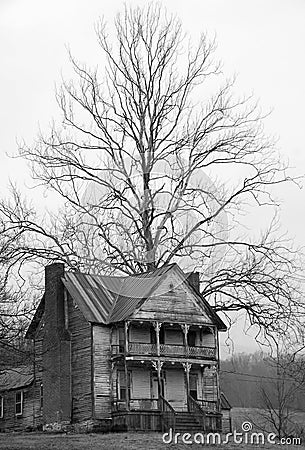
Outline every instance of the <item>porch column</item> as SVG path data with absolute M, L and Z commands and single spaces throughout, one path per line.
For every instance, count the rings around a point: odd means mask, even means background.
M 128 346 L 129 342 L 128 333 L 130 323 L 127 320 L 124 325 L 125 335 L 125 346 L 124 365 L 125 373 L 126 393 L 126 408 L 129 412 L 130 408 L 129 388 L 129 383 L 128 370 L 126 356 L 128 352 Z
M 157 321 L 156 321 L 154 322 L 153 323 L 155 330 L 156 334 L 156 338 L 157 354 L 157 356 L 160 356 L 160 329 L 162 325 L 163 324 Z
M 159 361 L 152 361 L 152 364 L 154 368 L 157 372 L 158 384 L 158 395 L 160 398 L 161 391 L 162 393 L 161 380 L 161 373 L 162 367 L 164 363 L 164 362 L 157 360 Z
M 185 353 L 187 357 L 189 353 L 189 351 L 187 337 L 190 326 L 190 325 L 186 324 L 181 324 L 182 330 L 184 335 L 184 339 Z
M 130 350 L 128 349 L 129 343 L 129 325 L 130 325 L 129 321 L 126 321 L 124 324 L 124 330 L 125 346 L 125 357 L 128 352 Z
M 190 386 L 189 375 L 192 364 L 188 362 L 184 363 L 182 363 L 186 376 L 186 382 L 187 400 L 187 404 L 189 410 L 189 404 Z
M 114 378 L 113 373 L 114 375 L 115 362 L 113 361 L 111 361 L 110 372 L 109 383 L 110 381 L 110 397 L 112 410 L 117 410 L 117 398 L 118 400 L 117 391 L 115 396 L 114 394 Z

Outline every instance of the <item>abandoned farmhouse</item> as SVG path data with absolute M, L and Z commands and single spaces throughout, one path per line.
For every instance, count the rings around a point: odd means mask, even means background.
M 39 428 L 54 430 L 72 427 L 76 430 L 91 429 L 163 430 L 172 427 L 178 430 L 227 431 L 230 425 L 230 406 L 219 385 L 219 350 L 218 333 L 226 330 L 226 326 L 205 299 L 200 295 L 198 273 L 185 274 L 176 264 L 168 265 L 154 271 L 135 276 L 119 277 L 92 275 L 73 272 L 65 272 L 63 264 L 55 263 L 45 268 L 45 292 L 25 337 L 33 341 L 34 354 L 33 363 L 30 367 L 20 367 L 0 373 L 0 431 Z

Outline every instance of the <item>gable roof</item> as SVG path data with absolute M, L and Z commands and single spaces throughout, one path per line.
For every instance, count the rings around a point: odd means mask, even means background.
M 0 392 L 9 390 L 16 389 L 28 386 L 33 382 L 34 378 L 33 366 L 21 366 L 19 367 L 13 368 L 0 371 Z
M 188 280 L 188 275 L 183 272 L 177 264 L 170 264 L 157 269 L 155 271 L 124 277 L 85 274 L 77 272 L 66 272 L 65 276 L 62 280 L 67 290 L 88 322 L 107 324 L 121 321 L 127 319 L 147 298 L 151 296 L 164 278 L 171 270 L 176 270 L 192 290 L 198 301 L 208 314 L 217 327 L 221 330 L 225 330 L 226 326 L 208 303 L 192 285 Z M 37 322 L 41 317 L 41 312 L 37 311 L 27 333 L 27 337 L 32 337 L 33 330 L 37 328 Z M 43 299 L 38 308 L 44 308 Z

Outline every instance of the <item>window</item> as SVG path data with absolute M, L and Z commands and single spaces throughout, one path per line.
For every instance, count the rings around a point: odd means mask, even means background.
M 23 411 L 23 392 L 21 391 L 17 391 L 15 395 L 15 415 L 17 416 L 22 415 Z
M 41 382 L 40 387 L 40 409 L 43 409 L 43 385 Z
M 193 330 L 189 331 L 187 336 L 188 346 L 193 347 L 197 346 L 196 345 L 196 331 L 191 331 Z
M 129 371 L 128 374 L 128 385 L 126 386 L 126 381 L 125 372 L 123 371 L 119 371 L 118 374 L 117 385 L 118 383 L 118 399 L 121 400 L 126 400 L 126 388 L 128 389 L 128 396 L 130 400 L 130 395 L 131 377 Z
M 154 327 L 152 326 L 150 330 L 151 343 L 154 344 L 156 344 L 156 332 Z
M 160 344 L 164 344 L 165 342 L 165 333 L 164 326 L 162 326 L 160 327 L 159 336 L 159 342 Z
M 192 374 L 191 372 L 189 380 L 190 386 L 190 394 L 192 398 L 196 400 L 198 399 L 197 388 L 197 381 L 198 379 L 197 374 Z
M 1 394 L 0 396 L 0 419 L 3 418 L 4 414 L 4 398 Z

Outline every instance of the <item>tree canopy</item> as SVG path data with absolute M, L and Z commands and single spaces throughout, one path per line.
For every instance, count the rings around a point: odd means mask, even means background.
M 180 20 L 166 13 L 159 4 L 153 3 L 143 8 L 127 8 L 115 18 L 113 32 L 108 34 L 108 29 L 103 19 L 97 24 L 96 33 L 103 59 L 95 68 L 90 68 L 70 56 L 75 75 L 73 81 L 65 81 L 56 94 L 63 122 L 53 124 L 49 133 L 41 133 L 34 145 L 22 145 L 18 153 L 29 162 L 34 180 L 60 195 L 61 205 L 58 211 L 40 217 L 28 201 L 13 187 L 11 200 L 3 199 L 0 204 L 2 246 L 0 261 L 7 275 L 29 264 L 42 265 L 52 261 L 63 261 L 69 269 L 103 273 L 135 274 L 177 261 L 185 270 L 199 270 L 201 274 L 201 292 L 209 300 L 216 298 L 216 310 L 224 312 L 229 319 L 231 312 L 245 311 L 250 325 L 255 325 L 258 334 L 266 336 L 281 331 L 298 332 L 304 312 L 300 288 L 300 256 L 280 230 L 275 215 L 264 229 L 249 231 L 243 226 L 245 213 L 253 209 L 264 216 L 268 207 L 275 213 L 277 206 L 273 187 L 291 180 L 287 165 L 276 152 L 270 139 L 264 136 L 261 111 L 252 98 L 240 98 L 234 94 L 234 80 L 223 78 L 221 65 L 214 57 L 215 43 L 203 33 L 195 46 L 184 32 Z

